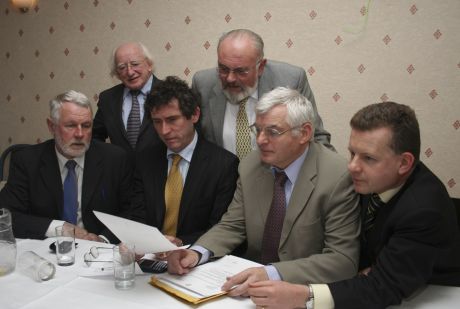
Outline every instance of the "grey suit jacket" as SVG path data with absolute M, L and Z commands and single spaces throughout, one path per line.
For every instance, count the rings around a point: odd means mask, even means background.
M 223 126 L 227 100 L 222 90 L 221 84 L 215 68 L 199 71 L 193 76 L 192 85 L 193 90 L 200 94 L 201 98 L 201 130 L 206 139 L 223 147 Z M 258 90 L 258 97 L 261 98 L 261 96 L 277 87 L 282 86 L 297 90 L 303 95 L 312 103 L 315 115 L 315 140 L 325 145 L 329 148 L 334 149 L 330 142 L 331 135 L 323 127 L 322 120 L 318 113 L 313 93 L 309 85 L 306 74 L 304 69 L 286 63 L 270 60 L 266 64 L 263 74 L 259 79 Z
M 284 221 L 278 253 L 281 261 L 273 264 L 284 280 L 295 283 L 326 283 L 354 276 L 357 272 L 358 266 L 360 223 L 359 216 L 358 197 L 353 189 L 352 182 L 346 167 L 346 160 L 320 144 L 312 142 L 293 189 Z M 269 167 L 260 162 L 259 151 L 253 151 L 240 163 L 239 170 L 240 176 L 233 200 L 220 222 L 200 238 L 196 244 L 204 247 L 213 252 L 215 256 L 222 256 L 230 252 L 246 239 L 248 243 L 248 249 L 245 257 L 259 262 L 261 253 L 261 246 L 265 223 L 272 200 L 274 177 Z

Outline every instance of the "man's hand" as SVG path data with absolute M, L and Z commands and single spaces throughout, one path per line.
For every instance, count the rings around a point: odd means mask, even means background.
M 199 263 L 200 256 L 196 251 L 188 249 L 178 249 L 180 250 L 175 250 L 169 253 L 167 257 L 168 267 L 168 272 L 172 274 L 177 274 L 181 275 L 186 274 L 194 267 Z
M 65 222 L 63 226 L 64 226 L 64 229 L 73 228 L 74 228 L 75 234 L 75 238 L 87 240 L 100 242 L 104 242 L 103 239 L 102 239 L 98 236 L 96 234 L 90 233 L 85 229 L 72 224 L 67 222 Z
M 257 308 L 281 308 L 285 309 L 300 308 L 305 308 L 306 301 L 309 296 L 309 288 L 304 285 L 293 284 L 282 281 L 259 281 L 261 282 L 250 283 L 249 286 L 248 293 L 252 300 L 257 306 Z
M 249 284 L 260 281 L 269 280 L 268 275 L 263 267 L 253 267 L 245 270 L 233 276 L 227 278 L 227 280 L 222 287 L 222 291 L 229 291 L 228 296 L 248 296 L 247 291 L 248 293 Z M 234 288 L 232 287 L 237 286 Z
M 183 246 L 183 244 L 182 240 L 176 237 L 167 235 L 164 235 L 170 242 L 179 247 L 182 246 Z M 168 252 L 160 252 L 155 254 L 155 258 L 159 260 L 167 260 L 168 255 L 172 252 L 170 251 L 166 251 Z

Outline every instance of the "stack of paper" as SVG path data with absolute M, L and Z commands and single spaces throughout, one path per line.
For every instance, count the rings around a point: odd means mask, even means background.
M 198 266 L 193 269 L 187 274 L 182 276 L 167 274 L 168 273 L 152 276 L 150 283 L 168 292 L 192 303 L 197 304 L 220 296 L 226 294 L 226 292 L 221 291 L 221 287 L 225 282 L 227 277 L 234 275 L 248 268 L 262 266 L 262 265 L 245 259 L 230 255 L 221 258 L 221 259 Z

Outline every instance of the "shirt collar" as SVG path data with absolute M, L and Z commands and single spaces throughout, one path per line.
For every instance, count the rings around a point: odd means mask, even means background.
M 384 203 L 388 203 L 389 200 L 398 193 L 401 188 L 404 184 L 401 185 L 397 187 L 378 194 L 379 197 Z
M 140 93 L 145 96 L 150 92 L 152 86 L 153 80 L 153 75 L 150 76 L 150 77 L 144 85 L 140 90 Z M 132 90 L 126 87 L 124 89 L 123 95 L 123 99 L 125 99 L 128 94 Z
M 183 149 L 179 152 L 177 152 L 182 158 L 183 159 L 190 163 L 192 158 L 193 153 L 197 143 L 198 137 L 198 135 L 196 131 L 194 132 L 194 136 L 191 142 Z M 172 154 L 176 154 L 177 153 L 169 149 L 167 149 L 167 158 L 169 158 Z
M 308 145 L 305 150 L 299 157 L 283 170 L 285 173 L 287 177 L 292 184 L 295 184 L 299 173 L 303 163 L 305 160 L 308 153 L 309 147 Z M 271 168 L 273 173 L 276 171 L 281 171 L 281 170 L 277 168 L 272 166 Z
M 68 160 L 73 160 L 78 164 L 76 165 L 82 169 L 84 168 L 85 154 L 85 152 L 82 156 L 73 158 L 74 159 L 68 159 L 65 157 L 55 148 L 55 150 L 57 157 L 61 173 L 65 167 L 65 163 L 66 164 Z

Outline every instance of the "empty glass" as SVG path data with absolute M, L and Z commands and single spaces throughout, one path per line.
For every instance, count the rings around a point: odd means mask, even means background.
M 45 281 L 50 279 L 54 277 L 55 271 L 55 266 L 49 261 L 32 251 L 26 251 L 20 255 L 18 259 L 17 267 L 20 272 L 30 277 L 34 280 L 38 282 Z
M 16 254 L 17 250 L 16 245 L 16 241 L 12 229 L 12 219 L 11 214 L 9 210 L 5 208 L 1 208 L 0 211 L 0 277 L 8 274 L 14 271 L 16 264 Z
M 114 275 L 114 284 L 117 289 L 125 290 L 134 287 L 135 283 L 135 256 L 134 245 L 130 244 L 122 243 L 113 248 Z

